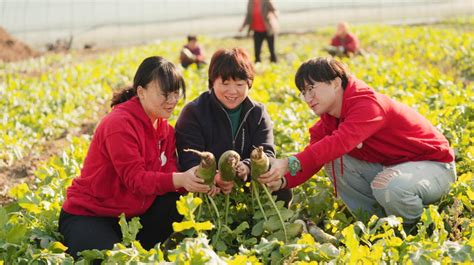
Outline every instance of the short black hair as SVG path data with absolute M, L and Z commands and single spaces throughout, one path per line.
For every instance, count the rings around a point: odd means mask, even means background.
M 316 58 L 310 59 L 302 64 L 297 71 L 295 78 L 295 83 L 297 87 L 300 91 L 304 90 L 305 83 L 310 84 L 317 82 L 323 82 L 328 83 L 337 78 L 337 77 L 341 78 L 342 84 L 342 88 L 345 89 L 348 83 L 348 79 L 349 73 L 346 67 L 343 63 L 331 58 L 318 57 L 320 58 Z
M 192 41 L 194 41 L 192 40 L 197 41 L 197 37 L 194 35 L 188 35 L 187 38 L 188 42 Z
M 213 55 L 209 66 L 208 75 L 209 88 L 212 89 L 214 84 L 215 80 L 220 77 L 224 80 L 235 79 L 245 80 L 251 89 L 255 74 L 255 70 L 249 55 L 243 48 L 234 48 L 232 49 L 220 49 L 216 51 Z

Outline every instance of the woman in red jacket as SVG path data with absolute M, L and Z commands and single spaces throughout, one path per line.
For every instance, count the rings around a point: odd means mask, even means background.
M 352 212 L 360 210 L 380 216 L 391 215 L 402 216 L 407 226 L 415 224 L 422 213 L 424 205 L 430 204 L 440 199 L 442 195 L 446 194 L 456 178 L 453 150 L 449 146 L 447 139 L 424 117 L 409 107 L 373 90 L 366 84 L 348 73 L 343 64 L 333 59 L 315 58 L 302 64 L 296 73 L 295 81 L 303 99 L 320 119 L 310 130 L 310 144 L 301 152 L 288 158 L 273 160 L 271 170 L 261 177 L 260 181 L 270 186 L 273 190 L 286 187 L 291 188 L 304 182 L 324 167 L 334 185 L 335 193 L 339 195 Z
M 172 233 L 172 223 L 181 219 L 176 208 L 176 201 L 179 197 L 178 188 L 182 191 L 217 193 L 216 188 L 211 189 L 195 176 L 196 166 L 182 173 L 177 172 L 174 130 L 167 122 L 179 99 L 185 95 L 185 84 L 181 75 L 172 63 L 160 57 L 148 57 L 141 63 L 134 77 L 133 86 L 114 95 L 111 105 L 113 110 L 104 117 L 96 129 L 86 158 L 80 176 L 75 179 L 67 191 L 67 195 L 59 219 L 59 231 L 64 237 L 64 242 L 68 249 L 68 253 L 77 259 L 77 252 L 88 249 L 111 249 L 114 243 L 121 242 L 122 236 L 117 217 L 123 212 L 127 218 L 139 216 L 142 228 L 136 237 L 145 249 L 151 249 L 157 242 L 162 242 Z

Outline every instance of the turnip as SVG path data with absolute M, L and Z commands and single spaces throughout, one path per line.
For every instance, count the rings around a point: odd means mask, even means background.
M 234 181 L 237 175 L 237 166 L 240 160 L 240 155 L 236 152 L 232 150 L 227 150 L 229 151 L 224 152 L 219 159 L 218 163 L 218 167 L 220 175 L 222 180 L 227 181 Z M 225 213 L 224 224 L 228 225 L 227 224 L 229 204 L 230 197 L 229 194 L 226 194 L 225 203 Z
M 201 160 L 199 165 L 196 171 L 196 175 L 200 178 L 203 179 L 205 184 L 210 186 L 214 186 L 214 179 L 216 172 L 216 162 L 215 158 L 213 154 L 209 152 L 203 152 L 192 149 L 185 149 L 182 151 L 188 152 L 192 152 L 200 156 Z M 207 194 L 207 198 L 210 202 L 212 206 L 217 217 L 218 230 L 217 234 L 219 234 L 221 229 L 220 215 L 216 205 L 212 197 Z M 201 207 L 198 213 L 198 219 L 200 215 Z M 199 193 L 198 196 L 202 196 Z
M 240 155 L 236 152 L 232 150 L 227 150 L 229 151 L 224 152 L 219 159 L 218 166 L 220 174 L 222 180 L 227 181 L 234 181 L 237 175 L 237 168 L 236 170 L 237 165 L 240 160 Z
M 217 167 L 216 162 L 216 160 L 213 154 L 209 152 L 202 152 L 192 149 L 185 149 L 182 151 L 188 152 L 192 152 L 198 155 L 201 159 L 198 169 L 196 170 L 196 174 L 199 178 L 203 179 L 205 184 L 212 186 L 214 183 L 214 179 L 216 172 Z
M 266 185 L 264 185 L 257 181 L 258 177 L 269 170 L 270 164 L 268 156 L 266 155 L 262 146 L 256 148 L 252 151 L 250 155 L 251 163 L 251 172 L 253 188 L 256 192 L 255 193 L 256 198 L 263 215 L 266 221 L 267 219 L 260 201 L 258 189 L 257 187 L 260 186 L 262 187 L 268 198 L 274 208 L 281 223 L 282 228 L 285 239 L 285 241 L 288 241 L 287 236 L 287 232 L 284 223 L 284 221 L 279 210 L 274 201 L 271 194 Z
M 261 175 L 265 173 L 269 170 L 270 165 L 268 157 L 264 152 L 263 146 L 259 146 L 261 147 L 256 148 L 252 151 L 250 155 L 251 161 L 251 175 L 253 178 L 257 178 Z

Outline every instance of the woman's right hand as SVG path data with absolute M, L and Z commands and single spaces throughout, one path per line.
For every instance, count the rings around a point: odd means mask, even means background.
M 183 187 L 181 188 L 183 188 L 190 192 L 195 192 L 208 193 L 211 189 L 208 185 L 204 184 L 204 180 L 195 175 L 196 169 L 199 167 L 197 166 L 191 168 L 184 172 L 177 172 L 173 173 L 173 183 L 176 189 Z
M 220 188 L 224 194 L 229 194 L 232 190 L 234 184 L 233 181 L 225 181 L 221 179 L 220 173 L 217 173 L 215 176 L 215 181 L 218 187 L 220 187 Z

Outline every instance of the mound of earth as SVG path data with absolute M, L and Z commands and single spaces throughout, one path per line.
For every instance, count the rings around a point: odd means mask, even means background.
M 32 49 L 27 45 L 13 37 L 0 26 L 0 61 L 7 62 L 22 60 L 37 56 L 40 54 Z

